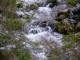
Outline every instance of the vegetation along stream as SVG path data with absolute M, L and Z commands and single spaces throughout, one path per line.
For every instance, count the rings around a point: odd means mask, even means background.
M 0 60 L 80 60 L 80 0 L 0 0 Z

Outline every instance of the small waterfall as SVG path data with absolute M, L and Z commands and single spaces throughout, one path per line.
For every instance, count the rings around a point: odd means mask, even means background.
M 61 47 L 63 45 L 62 40 L 63 35 L 53 31 L 55 30 L 54 26 L 55 20 L 54 19 L 56 15 L 58 10 L 56 9 L 60 8 L 59 4 L 58 6 L 54 6 L 53 9 L 49 7 L 49 3 L 48 5 L 40 7 L 38 7 L 38 9 L 34 15 L 32 16 L 31 23 L 26 25 L 25 27 L 27 32 L 29 33 L 25 34 L 25 37 L 29 39 L 28 42 L 28 44 L 26 44 L 26 48 L 27 46 L 31 52 L 32 55 L 34 60 L 47 60 L 48 57 L 46 56 L 50 56 L 49 55 L 52 49 L 56 46 L 57 47 Z M 24 8 L 25 6 L 25 9 L 28 2 L 29 6 L 31 4 L 40 3 L 41 2 L 45 3 L 46 0 L 24 0 L 23 4 L 24 4 L 23 10 Z M 24 10 L 25 11 L 20 11 L 20 14 L 18 10 L 16 13 L 20 15 L 21 14 L 22 15 L 26 14 L 30 16 L 35 12 L 32 10 L 34 12 L 30 13 L 30 11 L 28 11 Z M 38 43 L 39 43 L 39 46 L 36 46 L 30 43 L 35 43 L 33 44 Z M 53 20 L 54 23 L 52 23 Z M 51 46 L 52 48 L 49 47 Z M 50 52 L 49 50 L 50 49 Z

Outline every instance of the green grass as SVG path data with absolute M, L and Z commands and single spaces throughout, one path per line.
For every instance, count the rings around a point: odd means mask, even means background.
M 54 55 L 59 56 L 60 55 L 60 51 L 58 50 L 54 50 Z
M 9 52 L 5 50 L 3 51 L 0 50 L 0 60 L 14 60 L 12 54 Z
M 73 33 L 69 33 L 68 35 L 64 35 L 63 38 L 63 42 L 66 41 L 64 42 L 69 42 L 70 41 L 76 43 L 74 42 L 79 42 L 80 40 L 80 36 L 77 36 Z
M 50 58 L 47 60 L 58 60 L 55 58 Z
M 74 0 L 68 0 L 68 4 L 74 6 L 78 3 Z
M 40 44 L 40 42 L 31 42 L 32 45 L 39 46 Z
M 22 3 L 18 3 L 17 6 L 17 8 L 22 8 L 23 6 L 23 4 Z
M 26 48 L 22 48 L 24 47 L 24 44 L 22 44 L 23 42 L 23 40 L 18 40 L 20 41 L 14 41 L 14 43 L 16 47 L 17 48 L 14 48 L 10 51 L 17 57 L 18 57 L 19 60 L 30 60 L 31 59 L 31 55 L 30 51 Z
M 22 30 L 22 24 L 20 20 L 12 19 L 8 20 L 6 20 L 3 25 L 7 30 Z
M 0 47 L 5 46 L 6 46 L 6 45 L 11 43 L 11 37 L 6 34 L 4 34 L 0 33 Z
M 31 21 L 29 16 L 26 16 L 26 20 L 29 24 Z
M 62 47 L 65 51 L 65 49 L 69 49 L 74 47 L 75 43 L 78 44 L 79 44 L 80 40 L 80 36 L 77 36 L 73 33 L 69 33 L 68 35 L 64 35 L 63 38 L 63 42 L 66 44 Z
M 73 47 L 73 43 L 70 43 L 65 45 L 61 48 L 64 50 L 69 49 Z

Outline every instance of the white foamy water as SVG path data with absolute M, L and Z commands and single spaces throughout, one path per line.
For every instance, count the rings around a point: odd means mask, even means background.
M 38 10 L 36 13 L 33 17 L 35 17 L 35 20 L 33 20 L 31 23 L 32 24 L 28 32 L 28 34 L 25 34 L 25 37 L 29 39 L 29 41 L 31 41 L 31 42 L 44 42 L 44 43 L 47 43 L 47 42 L 51 44 L 56 44 L 57 45 L 57 47 L 61 47 L 64 44 L 62 43 L 62 37 L 64 36 L 58 33 L 55 32 L 52 32 L 52 30 L 51 27 L 46 24 L 46 27 L 41 27 L 39 26 L 40 23 L 38 25 L 38 21 L 50 21 L 53 18 L 51 14 L 52 14 L 52 9 L 51 8 L 49 8 L 48 4 L 46 7 L 39 7 Z M 47 60 L 47 57 L 45 52 L 46 52 L 47 48 L 45 48 L 46 47 L 45 44 L 42 45 L 42 47 L 38 47 L 38 48 L 37 47 L 34 47 L 34 49 L 33 48 L 30 48 L 31 51 L 33 56 L 36 58 L 34 60 Z M 37 25 L 33 25 L 34 23 L 33 22 L 37 23 Z M 39 52 L 39 50 L 41 51 Z M 53 42 L 53 43 L 50 42 Z M 51 46 L 54 47 L 54 46 Z M 46 42 L 46 41 L 48 41 Z M 41 49 L 41 50 L 40 49 Z
M 60 45 L 61 46 L 62 46 L 62 42 L 61 38 L 62 40 L 62 35 L 57 33 L 56 32 L 53 36 L 50 32 L 45 31 L 43 32 L 41 32 L 37 34 L 33 34 L 25 35 L 26 37 L 30 39 L 30 41 L 34 42 L 38 42 L 44 40 L 42 39 L 49 41 L 53 41 Z
M 34 16 L 36 19 L 40 20 L 44 20 L 45 21 L 46 20 L 47 21 L 52 19 L 51 12 L 51 8 L 47 7 L 40 7 L 39 6 L 38 11 Z
M 54 17 L 55 18 L 58 11 L 61 10 L 66 7 L 66 5 L 61 5 L 59 6 L 60 5 L 55 6 L 53 7 L 55 8 L 50 8 L 49 5 L 50 4 L 46 5 L 46 7 L 38 7 L 38 11 L 37 9 L 34 13 L 34 10 L 26 11 L 27 10 L 22 11 L 24 12 L 20 11 L 15 12 L 19 15 L 24 15 L 24 14 L 28 15 L 32 17 L 30 25 L 27 24 L 26 28 L 25 26 L 26 30 L 28 31 L 26 35 L 25 33 L 25 37 L 29 39 L 29 43 L 27 40 L 28 43 L 23 42 L 23 45 L 24 43 L 26 47 L 24 48 L 28 47 L 31 52 L 32 55 L 34 60 L 47 60 L 48 57 L 47 56 L 45 52 L 47 52 L 48 48 L 46 45 L 48 44 L 46 43 L 50 43 L 50 46 L 54 47 L 55 44 L 57 47 L 61 47 L 63 45 L 62 40 L 63 35 L 56 32 L 53 32 L 52 28 L 53 29 L 50 25 L 49 27 L 47 23 L 51 21 L 54 21 Z M 45 3 L 46 0 L 22 0 L 23 2 L 24 7 L 23 7 L 25 10 L 26 6 L 30 6 L 32 4 L 41 3 Z M 30 44 L 30 42 L 34 42 L 32 43 L 39 42 L 44 42 L 39 45 L 41 46 L 35 46 Z M 47 21 L 46 26 L 45 27 L 41 27 L 42 25 L 41 24 L 45 25 L 43 24 L 46 24 L 42 21 Z M 60 6 L 62 6 L 62 8 L 62 9 L 58 9 L 61 8 Z M 61 0 L 58 0 L 59 3 Z M 27 26 L 29 27 L 27 28 L 26 29 Z M 34 14 L 33 16 L 31 15 Z M 43 23 L 40 23 L 41 22 Z

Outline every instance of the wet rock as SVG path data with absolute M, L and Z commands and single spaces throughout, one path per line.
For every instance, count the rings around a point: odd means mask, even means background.
M 18 3 L 17 6 L 17 8 L 22 8 L 23 6 L 23 4 L 22 3 Z
M 53 5 L 51 6 L 57 5 L 57 0 L 47 0 L 47 4 L 52 3 Z
M 1 9 L 0 12 L 1 13 L 2 13 Z
M 67 18 L 68 16 L 68 11 L 67 10 L 63 10 L 63 11 L 58 13 L 57 16 L 56 20 L 59 21 L 60 21 Z
M 37 5 L 33 4 L 31 5 L 30 5 L 29 9 L 32 10 L 38 9 Z
M 60 21 L 66 18 L 66 16 L 64 16 L 63 14 L 56 18 L 57 21 Z
M 80 3 L 80 0 L 77 0 L 77 3 Z
M 76 30 L 79 31 L 80 31 L 80 21 L 79 21 L 76 26 Z
M 35 21 L 31 23 L 33 24 L 31 25 L 35 26 L 39 25 L 40 22 L 39 21 Z
M 64 19 L 63 21 L 57 23 L 56 26 L 56 31 L 63 34 L 67 34 L 67 33 L 75 31 L 74 30 L 74 29 L 68 19 Z
M 75 5 L 77 6 L 77 11 L 79 15 L 80 13 L 80 4 Z
M 79 32 L 75 34 L 76 36 L 80 36 L 80 32 Z
M 40 23 L 41 28 L 42 27 L 46 27 L 47 25 L 47 21 L 43 21 L 41 22 Z
M 51 22 L 48 22 L 48 26 L 50 26 L 53 32 L 55 29 L 55 24 Z
M 40 7 L 44 4 L 42 3 L 36 3 L 37 6 Z
M 49 3 L 49 7 L 52 8 L 53 8 L 54 5 L 51 3 Z
M 77 4 L 75 8 L 73 9 L 72 10 L 73 15 L 72 18 L 78 23 L 80 20 L 80 4 Z

